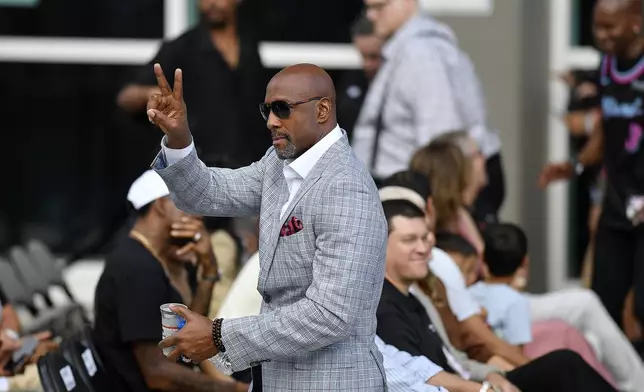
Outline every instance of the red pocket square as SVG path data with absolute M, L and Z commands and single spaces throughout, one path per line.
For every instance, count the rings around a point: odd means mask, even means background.
M 300 219 L 294 216 L 293 215 L 282 227 L 280 233 L 280 237 L 284 237 L 293 235 L 302 230 L 303 226 L 303 225 Z

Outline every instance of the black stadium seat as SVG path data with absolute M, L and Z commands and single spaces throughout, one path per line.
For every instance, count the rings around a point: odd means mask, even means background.
M 71 363 L 79 375 L 88 386 L 91 392 L 108 392 L 108 383 L 106 372 L 95 348 L 92 342 L 86 340 L 80 335 L 62 342 L 60 349 L 66 360 Z
M 47 282 L 49 286 L 57 286 L 62 288 L 70 299 L 75 302 L 73 296 L 64 279 L 62 268 L 58 265 L 55 257 L 44 243 L 38 240 L 32 239 L 27 243 L 27 250 L 30 259 L 37 267 Z
M 79 375 L 77 371 L 64 357 L 61 353 L 55 352 L 50 352 L 44 356 L 39 360 L 37 365 L 42 387 L 45 392 L 93 392 Z
M 6 285 L 19 286 L 23 293 L 17 297 L 27 297 L 31 301 L 26 304 L 34 318 L 23 325 L 24 333 L 34 333 L 49 330 L 57 336 L 68 338 L 89 322 L 84 309 L 70 297 L 69 302 L 62 304 L 54 304 L 49 295 L 49 289 L 53 284 L 60 285 L 62 279 L 50 279 L 56 281 L 52 283 L 35 260 L 35 256 L 42 257 L 47 256 L 46 249 L 33 242 L 31 246 L 36 253 L 33 257 L 24 249 L 16 245 L 10 250 L 13 272 L 12 276 L 5 278 L 0 276 L 0 286 L 4 289 Z M 32 299 L 36 293 L 47 303 L 45 307 L 36 307 Z M 6 270 L 10 273 L 5 265 L 0 265 L 0 275 Z M 16 288 L 9 287 L 6 291 L 16 291 Z M 18 304 L 24 303 L 26 299 L 22 299 Z M 13 303 L 17 300 L 9 298 Z M 52 263 L 56 261 L 52 257 Z M 11 298 L 11 294 L 6 294 Z
M 50 298 L 48 290 L 49 286 L 44 274 L 36 269 L 31 261 L 27 252 L 22 247 L 15 246 L 10 249 L 10 256 L 16 270 L 22 278 L 22 281 L 29 285 L 34 291 L 43 297 L 48 307 L 53 307 L 53 303 Z
M 33 302 L 34 291 L 27 285 L 23 283 L 13 265 L 7 260 L 1 257 L 0 258 L 0 286 L 8 298 L 9 302 L 17 306 L 22 306 L 28 309 L 33 316 L 36 316 L 38 311 Z

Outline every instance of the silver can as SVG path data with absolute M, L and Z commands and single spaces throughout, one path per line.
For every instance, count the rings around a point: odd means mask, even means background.
M 187 309 L 187 305 L 176 303 L 169 303 L 161 305 L 160 309 L 161 313 L 162 335 L 162 339 L 165 339 L 173 335 L 182 328 L 185 324 L 185 319 L 176 313 L 170 310 L 170 306 L 183 307 Z M 173 351 L 175 347 L 173 345 L 172 347 L 164 348 L 163 351 L 164 355 L 167 356 Z

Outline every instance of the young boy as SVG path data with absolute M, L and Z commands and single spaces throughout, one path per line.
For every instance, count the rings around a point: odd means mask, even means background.
M 499 337 L 511 344 L 520 347 L 532 341 L 532 332 L 529 299 L 511 286 L 517 274 L 526 269 L 528 261 L 527 237 L 520 227 L 506 223 L 490 225 L 483 234 L 485 242 L 484 261 L 487 271 L 486 278 L 482 281 L 476 283 L 469 288 L 470 292 L 487 311 L 487 322 Z
M 467 285 L 469 286 L 475 283 L 477 279 L 476 263 L 479 256 L 475 247 L 463 237 L 457 234 L 442 232 L 436 233 L 436 247 L 446 252 L 460 269 L 465 279 Z

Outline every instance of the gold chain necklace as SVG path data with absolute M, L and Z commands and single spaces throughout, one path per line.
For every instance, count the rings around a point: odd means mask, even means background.
M 152 255 L 161 265 L 168 279 L 170 278 L 169 272 L 165 263 L 156 250 L 152 246 L 148 239 L 144 235 L 134 229 L 130 231 L 130 237 L 141 243 Z
M 144 235 L 134 229 L 130 231 L 130 237 L 139 242 L 152 254 L 155 259 L 157 259 L 163 269 L 166 276 L 169 282 L 180 296 L 183 298 L 184 302 L 189 299 L 191 302 L 192 298 L 185 298 L 183 294 L 192 294 L 190 293 L 183 293 L 179 286 L 175 283 L 170 274 L 164 261 L 152 246 L 149 241 Z

